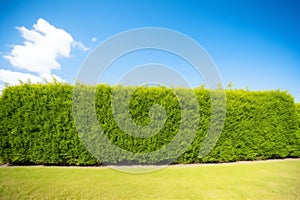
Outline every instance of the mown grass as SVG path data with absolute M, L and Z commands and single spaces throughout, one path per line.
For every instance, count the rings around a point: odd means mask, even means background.
M 144 174 L 133 174 L 117 171 L 109 168 L 77 167 L 45 167 L 41 166 L 33 167 L 0 167 L 0 198 L 3 199 L 300 199 L 300 159 L 296 160 L 285 160 L 212 165 L 171 166 L 158 171 Z

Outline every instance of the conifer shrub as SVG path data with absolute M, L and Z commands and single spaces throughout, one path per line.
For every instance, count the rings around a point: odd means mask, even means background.
M 111 143 L 125 150 L 136 153 L 151 152 L 164 148 L 176 135 L 181 124 L 182 112 L 192 112 L 193 107 L 185 106 L 183 111 L 173 90 L 181 93 L 184 98 L 180 102 L 189 105 L 190 97 L 190 92 L 195 92 L 197 98 L 199 113 L 190 117 L 191 122 L 199 124 L 193 140 L 184 153 L 174 163 L 225 162 L 262 159 L 294 157 L 300 157 L 300 105 L 294 103 L 293 97 L 285 92 L 279 91 L 260 91 L 226 90 L 226 118 L 222 132 L 215 146 L 209 154 L 204 157 L 199 156 L 199 150 L 204 140 L 207 136 L 207 130 L 210 125 L 211 115 L 211 102 L 209 90 L 204 88 L 186 89 L 182 88 L 146 87 L 128 87 L 101 85 L 95 86 L 83 86 L 83 89 L 95 90 L 95 111 L 99 125 Z M 77 132 L 75 125 L 72 107 L 74 86 L 61 83 L 35 84 L 26 83 L 24 84 L 5 88 L 0 98 L 0 159 L 6 163 L 17 164 L 73 165 L 96 165 L 101 164 L 85 147 Z M 140 126 L 147 126 L 151 120 L 151 107 L 157 103 L 165 109 L 165 116 L 161 113 L 155 113 L 158 120 L 165 120 L 163 126 L 156 134 L 152 135 L 146 138 L 138 138 L 128 134 L 121 128 L 115 120 L 116 113 L 123 122 L 123 126 L 131 127 L 132 122 Z M 127 157 L 102 149 L 107 157 L 103 158 L 106 163 L 114 156 L 116 163 L 124 161 L 135 164 L 142 164 L 150 161 L 140 157 Z M 128 111 L 115 107 L 115 114 L 112 109 L 112 94 L 122 102 L 130 93 Z M 159 163 L 171 155 L 167 155 L 150 160 L 154 164 Z M 78 110 L 79 114 L 84 115 L 89 113 L 85 110 Z M 185 124 L 184 130 L 189 134 L 189 125 Z

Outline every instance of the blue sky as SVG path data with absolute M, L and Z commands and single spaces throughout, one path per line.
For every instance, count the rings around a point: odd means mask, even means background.
M 252 90 L 263 90 L 278 89 L 287 90 L 296 97 L 296 101 L 300 101 L 300 3 L 296 0 L 232 1 L 200 1 L 181 1 L 169 0 L 157 1 L 151 0 L 137 1 L 100 1 L 57 0 L 49 1 L 34 1 L 0 0 L 0 85 L 7 81 L 15 85 L 15 80 L 30 77 L 37 81 L 42 77 L 53 75 L 59 79 L 73 83 L 82 63 L 97 45 L 112 36 L 126 30 L 145 27 L 159 27 L 171 29 L 182 33 L 192 38 L 205 48 L 217 66 L 223 80 L 224 86 L 233 81 L 234 88 L 244 88 L 248 87 Z M 156 62 L 167 64 L 183 74 L 190 82 L 192 86 L 199 86 L 203 80 L 195 75 L 192 68 L 181 60 L 165 53 L 154 51 L 142 51 L 123 59 L 110 68 L 101 81 L 114 84 L 130 66 L 151 62 Z M 49 36 L 41 39 L 39 44 L 31 48 L 30 44 L 22 51 L 13 50 L 17 46 L 26 46 L 21 33 L 26 34 L 30 37 L 44 28 L 48 26 Z M 44 44 L 51 45 L 50 51 L 40 51 Z M 26 61 L 37 66 L 29 68 L 25 65 Z M 38 58 L 49 59 L 47 63 Z M 20 58 L 20 52 L 24 53 L 25 57 Z M 55 32 L 52 28 L 64 30 Z M 61 40 L 52 40 L 56 37 L 61 37 Z M 32 29 L 36 23 L 36 32 Z M 30 61 L 23 59 L 31 57 Z M 30 46 L 31 51 L 27 51 Z

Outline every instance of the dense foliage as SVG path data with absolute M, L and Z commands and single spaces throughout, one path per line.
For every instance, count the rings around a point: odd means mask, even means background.
M 199 156 L 199 150 L 207 133 L 211 117 L 211 100 L 209 90 L 202 88 L 193 89 L 197 97 L 199 113 L 194 113 L 194 107 L 189 104 L 192 100 L 190 89 L 175 88 L 169 89 L 162 87 L 144 87 L 140 88 L 102 85 L 97 85 L 95 95 L 95 108 L 98 124 L 104 132 L 110 142 L 121 148 L 134 153 L 152 152 L 163 148 L 173 140 L 181 126 L 187 136 L 197 124 L 196 135 L 184 154 L 172 163 L 219 162 L 226 162 L 242 160 L 294 157 L 300 157 L 300 106 L 294 104 L 293 98 L 285 92 L 277 91 L 258 91 L 232 90 L 226 91 L 227 101 L 226 119 L 223 130 L 217 143 L 213 150 L 205 157 Z M 73 95 L 74 86 L 59 83 L 49 84 L 26 84 L 6 88 L 0 98 L 0 159 L 7 163 L 20 164 L 88 165 L 101 164 L 86 149 L 77 130 L 82 129 L 89 130 L 89 127 L 78 127 L 76 131 L 73 113 L 72 102 L 77 100 Z M 139 156 L 128 156 L 103 149 L 98 151 L 105 151 L 105 157 L 101 157 L 101 163 L 128 161 L 130 163 L 145 163 L 147 158 Z M 139 130 L 132 129 L 132 121 L 139 126 L 146 126 L 150 124 L 152 119 L 157 119 L 157 123 L 143 130 L 149 137 L 144 138 L 134 137 Z M 120 102 L 127 103 L 129 98 L 129 113 L 121 106 L 116 106 L 112 109 L 112 95 Z M 152 158 L 151 163 L 161 163 L 171 155 L 167 155 Z M 164 107 L 165 113 L 150 111 L 156 103 Z M 83 116 L 89 114 L 90 110 L 82 110 L 75 108 L 77 113 Z M 189 115 L 189 123 L 182 123 L 185 113 L 193 113 Z M 82 86 L 82 91 L 95 90 L 93 86 Z M 116 116 L 122 123 L 122 127 L 115 121 Z M 178 99 L 175 93 L 181 94 L 182 99 Z M 178 142 L 178 147 L 186 144 Z M 85 91 L 77 95 L 86 95 Z M 90 121 L 83 123 L 88 126 Z M 129 129 L 132 135 L 127 134 Z M 164 124 L 158 123 L 163 120 Z M 157 126 L 162 128 L 156 130 Z
M 299 133 L 297 134 L 299 138 L 300 137 L 300 103 L 297 103 L 295 104 L 296 108 L 296 113 L 298 125 L 298 131 Z
M 296 103 L 295 105 L 296 109 L 296 113 L 299 123 L 300 126 L 300 103 Z

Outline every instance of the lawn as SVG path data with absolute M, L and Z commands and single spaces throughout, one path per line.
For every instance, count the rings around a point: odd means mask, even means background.
M 226 164 L 172 166 L 154 172 L 143 174 L 133 174 L 121 172 L 113 169 L 102 167 L 46 167 L 42 166 L 30 167 L 0 167 L 0 199 L 300 199 L 300 159 L 288 160 L 246 162 Z

